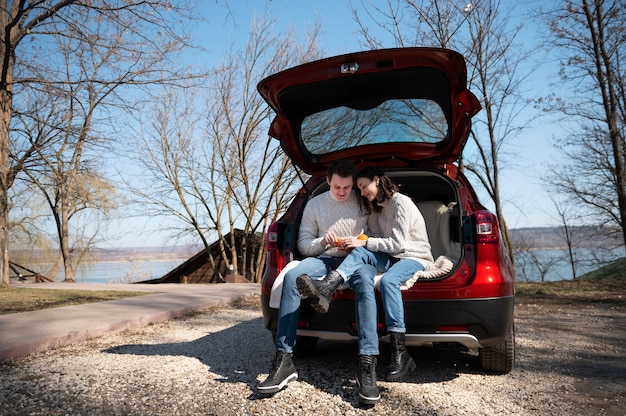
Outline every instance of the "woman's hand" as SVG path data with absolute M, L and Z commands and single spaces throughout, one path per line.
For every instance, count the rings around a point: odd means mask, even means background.
M 348 237 L 344 238 L 339 242 L 338 247 L 343 250 L 350 250 L 357 247 L 362 247 L 366 246 L 368 237 L 362 234 L 357 237 Z

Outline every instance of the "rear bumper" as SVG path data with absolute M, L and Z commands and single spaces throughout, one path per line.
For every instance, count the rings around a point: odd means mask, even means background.
M 507 296 L 498 298 L 451 300 L 405 300 L 406 344 L 412 346 L 418 346 L 433 343 L 445 343 L 452 342 L 461 344 L 469 348 L 479 348 L 493 346 L 502 342 L 508 337 L 513 326 L 515 296 Z M 298 335 L 315 337 L 334 342 L 356 342 L 357 338 L 353 300 L 337 299 L 332 302 L 328 313 L 324 315 L 317 314 L 303 301 L 300 312 L 300 320 L 298 326 Z M 269 297 L 262 295 L 261 302 L 266 329 L 276 331 L 277 326 L 278 310 L 269 307 Z M 384 314 L 379 300 L 378 313 L 381 341 L 386 341 L 384 322 Z

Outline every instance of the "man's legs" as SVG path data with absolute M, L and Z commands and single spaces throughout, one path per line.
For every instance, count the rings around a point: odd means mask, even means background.
M 301 301 L 301 296 L 296 285 L 296 280 L 298 276 L 305 274 L 315 278 L 319 278 L 327 274 L 329 267 L 338 264 L 341 259 L 335 260 L 335 258 L 325 257 L 327 258 L 310 257 L 304 259 L 295 267 L 285 274 L 283 284 L 279 310 L 277 332 L 275 342 L 276 350 L 292 353 L 296 337 L 296 327 Z
M 324 276 L 331 267 L 336 267 L 342 259 L 328 257 L 321 258 L 311 257 L 304 259 L 295 267 L 285 274 L 283 283 L 279 313 L 278 326 L 275 341 L 276 353 L 267 379 L 257 385 L 257 391 L 266 394 L 272 394 L 278 392 L 289 382 L 297 379 L 297 373 L 292 361 L 293 351 L 295 345 L 297 326 L 301 297 L 296 284 L 296 278 L 301 274 L 307 274 L 318 278 Z
M 370 355 L 379 355 L 379 345 L 377 329 L 377 310 L 374 287 L 374 279 L 376 272 L 376 268 L 371 265 L 361 265 L 349 281 L 351 287 L 355 294 L 355 312 L 358 328 L 358 334 L 359 354 Z
M 372 265 L 361 265 L 354 273 L 349 281 L 351 287 L 355 293 L 355 314 L 357 319 L 359 352 L 359 368 L 357 380 L 359 400 L 366 404 L 376 404 L 380 399 L 380 393 L 377 385 L 376 368 L 376 361 L 379 354 L 379 344 L 377 330 L 377 311 L 374 287 L 374 279 L 377 269 Z

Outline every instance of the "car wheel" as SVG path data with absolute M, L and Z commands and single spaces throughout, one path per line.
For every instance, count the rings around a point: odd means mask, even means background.
M 515 343 L 514 326 L 512 326 L 510 333 L 506 340 L 500 344 L 493 346 L 479 349 L 479 359 L 482 369 L 489 372 L 500 373 L 508 373 L 513 369 L 515 354 Z
M 296 343 L 294 349 L 294 354 L 300 357 L 304 357 L 312 355 L 315 353 L 316 348 L 319 338 L 315 337 L 299 336 L 296 339 Z

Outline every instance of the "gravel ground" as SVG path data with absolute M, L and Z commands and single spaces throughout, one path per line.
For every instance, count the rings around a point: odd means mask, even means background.
M 516 331 L 517 357 L 515 370 L 506 375 L 488 375 L 480 371 L 476 352 L 450 348 L 414 348 L 410 350 L 419 367 L 405 383 L 379 382 L 383 400 L 372 408 L 360 407 L 355 395 L 356 346 L 320 343 L 315 356 L 295 359 L 300 378 L 272 397 L 262 397 L 255 393 L 254 386 L 267 375 L 273 355 L 271 337 L 263 326 L 257 298 L 243 303 L 215 309 L 131 331 L 103 337 L 47 352 L 0 363 L 0 415 L 287 415 L 316 413 L 322 415 L 569 415 L 624 415 L 626 393 L 626 309 L 623 303 L 560 303 L 529 298 L 519 299 L 516 309 Z M 388 349 L 384 344 L 378 370 L 383 373 Z

